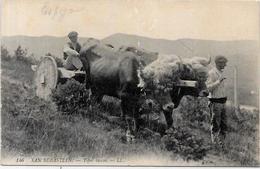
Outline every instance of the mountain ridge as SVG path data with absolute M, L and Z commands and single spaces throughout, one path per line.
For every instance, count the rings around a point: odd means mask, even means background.
M 229 42 L 245 41 L 249 41 L 253 42 L 257 40 L 248 39 L 244 39 L 230 40 L 220 40 L 206 39 L 190 38 L 184 38 L 172 39 L 156 38 L 152 37 L 148 37 L 140 35 L 131 34 L 121 33 L 117 33 L 110 35 L 104 38 L 101 39 L 104 40 L 111 37 L 118 36 L 132 36 L 150 39 L 155 40 L 173 41 L 182 40 L 194 40 L 205 41 L 220 42 L 224 42 L 222 41 Z

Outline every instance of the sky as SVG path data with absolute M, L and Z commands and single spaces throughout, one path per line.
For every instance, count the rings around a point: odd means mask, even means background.
M 246 39 L 255 40 L 259 38 L 259 4 L 255 1 L 227 1 L 191 0 L 178 1 L 176 0 L 85 0 L 8 0 L 2 0 L 2 15 L 1 34 L 4 36 L 21 35 L 38 36 L 48 35 L 53 36 L 66 36 L 71 29 L 79 32 L 79 36 L 84 37 L 104 38 L 115 33 L 121 33 L 132 34 L 155 38 L 166 39 L 193 38 L 199 39 L 222 40 L 244 40 Z

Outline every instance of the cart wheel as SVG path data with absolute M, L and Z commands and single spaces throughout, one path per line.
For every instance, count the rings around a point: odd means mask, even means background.
M 58 70 L 57 65 L 55 59 L 49 56 L 45 56 L 40 63 L 37 69 L 35 79 L 36 90 L 36 94 L 37 96 L 46 100 L 50 100 L 50 97 L 52 90 L 56 88 L 58 81 Z

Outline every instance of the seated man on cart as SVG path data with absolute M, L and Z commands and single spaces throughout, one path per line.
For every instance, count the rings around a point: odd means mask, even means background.
M 63 50 L 64 60 L 65 60 L 64 64 L 64 68 L 68 70 L 75 70 L 73 71 L 81 70 L 83 66 L 81 60 L 79 58 L 79 53 L 81 49 L 81 45 L 78 42 L 78 33 L 74 31 L 73 31 L 68 34 L 68 38 L 71 40 L 65 44 Z

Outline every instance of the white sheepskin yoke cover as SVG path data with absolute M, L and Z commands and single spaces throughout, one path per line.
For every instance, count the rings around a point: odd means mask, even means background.
M 173 84 L 174 84 L 178 83 L 180 79 L 184 78 L 186 80 L 195 80 L 197 76 L 197 75 L 202 73 L 207 74 L 208 70 L 207 66 L 209 65 L 210 60 L 206 58 L 200 57 L 185 58 L 183 59 L 178 56 L 174 55 L 159 55 L 157 59 L 145 67 L 142 71 L 142 77 L 145 81 L 145 85 L 149 87 L 148 88 L 152 87 L 156 90 L 157 89 L 160 91 L 166 92 L 172 89 Z
M 167 90 L 167 87 L 172 86 L 172 83 L 177 81 L 178 79 L 181 67 L 181 60 L 178 56 L 174 55 L 159 55 L 157 59 L 156 60 L 145 67 L 142 72 L 143 73 L 142 75 L 146 82 L 147 83 L 153 83 L 153 86 L 156 86 L 157 89 L 160 89 Z

